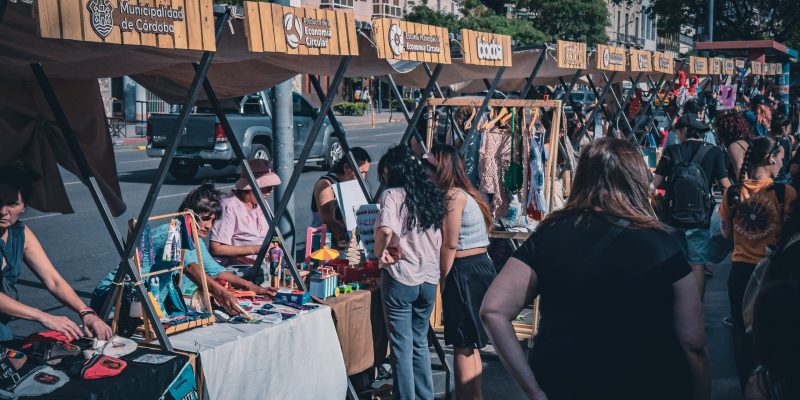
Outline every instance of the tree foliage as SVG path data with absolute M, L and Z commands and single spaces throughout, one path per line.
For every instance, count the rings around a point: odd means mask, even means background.
M 800 45 L 800 3 L 796 0 L 716 0 L 714 11 L 714 41 L 772 39 L 794 46 Z M 702 27 L 704 32 L 707 32 L 708 10 L 707 0 L 653 0 L 648 12 L 658 17 L 659 32 L 672 33 L 685 32 L 692 27 Z
M 549 41 L 550 37 L 533 26 L 530 21 L 502 16 L 475 0 L 462 1 L 462 17 L 450 13 L 435 11 L 423 4 L 415 6 L 406 17 L 407 21 L 445 27 L 452 33 L 456 33 L 464 28 L 501 34 L 510 35 L 516 42 L 517 46 L 539 44 Z
M 519 0 L 517 6 L 528 10 L 532 24 L 537 27 L 553 38 L 586 42 L 591 46 L 600 43 L 604 43 L 608 41 L 605 29 L 608 24 L 608 8 L 605 0 Z

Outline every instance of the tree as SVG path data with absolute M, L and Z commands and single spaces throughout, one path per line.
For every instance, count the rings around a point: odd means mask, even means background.
M 518 0 L 517 7 L 528 10 L 532 24 L 554 39 L 561 39 L 587 42 L 590 46 L 609 41 L 604 29 L 608 24 L 608 9 L 605 0 Z
M 424 4 L 415 6 L 406 17 L 407 21 L 445 27 L 452 33 L 456 33 L 464 28 L 501 34 L 510 35 L 515 41 L 517 46 L 540 44 L 549 40 L 549 36 L 533 27 L 530 21 L 505 17 L 497 14 L 493 11 L 476 0 L 467 0 L 462 3 L 461 16 L 433 10 Z
M 715 2 L 714 15 L 714 41 L 739 40 L 772 39 L 793 46 L 800 45 L 800 9 L 796 0 L 725 0 Z M 707 27 L 708 13 L 707 0 L 654 0 L 649 9 L 650 14 L 658 17 L 659 31 L 666 33 L 686 33 L 687 29 L 693 27 Z

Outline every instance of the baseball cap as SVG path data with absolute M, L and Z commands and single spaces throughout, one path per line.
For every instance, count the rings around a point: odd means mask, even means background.
M 675 126 L 676 129 L 686 128 L 698 130 L 708 130 L 709 126 L 705 124 L 700 121 L 696 114 L 687 113 L 682 116 L 677 122 Z
M 253 172 L 257 185 L 262 188 L 280 185 L 281 180 L 277 174 L 274 171 L 269 161 L 261 159 L 257 159 L 255 160 L 249 160 L 248 163 Z M 237 190 L 251 190 L 251 189 L 246 176 L 246 172 L 243 168 L 240 173 L 240 178 L 235 182 L 234 189 Z

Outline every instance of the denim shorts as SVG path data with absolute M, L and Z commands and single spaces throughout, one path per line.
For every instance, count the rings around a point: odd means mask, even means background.
M 710 247 L 710 233 L 709 228 L 696 228 L 686 229 L 676 228 L 676 234 L 681 244 L 682 249 L 689 263 L 694 265 L 707 264 Z

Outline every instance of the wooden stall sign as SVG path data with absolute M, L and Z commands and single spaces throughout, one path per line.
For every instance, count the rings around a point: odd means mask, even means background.
M 269 52 L 296 55 L 339 55 L 358 56 L 358 48 L 355 17 L 352 13 L 321 9 L 282 6 L 278 4 L 252 1 L 245 1 L 245 34 L 247 38 L 248 50 L 252 52 Z
M 775 74 L 778 75 L 782 75 L 783 73 L 783 64 L 779 63 L 777 63 L 775 64 L 776 68 Z
M 708 65 L 708 59 L 704 57 L 689 56 L 689 71 L 691 74 L 702 75 L 707 75 L 709 70 Z
M 171 49 L 185 49 L 211 51 L 216 51 L 212 0 L 35 0 L 33 10 L 39 36 L 46 38 L 129 45 L 140 45 Z
M 636 72 L 649 72 L 653 70 L 652 65 L 652 56 L 651 51 L 643 50 L 630 49 L 630 59 L 631 71 Z
M 720 58 L 715 57 L 713 58 L 709 58 L 709 74 L 712 75 L 718 75 L 722 74 L 722 65 L 723 60 Z
M 746 65 L 746 64 L 745 60 L 741 59 L 736 59 L 734 62 L 735 68 L 740 69 L 744 69 Z
M 728 59 L 723 59 L 723 69 L 722 73 L 726 75 L 732 75 L 736 72 L 734 60 Z
M 463 60 L 465 64 L 479 65 L 483 66 L 512 67 L 512 55 L 511 36 L 476 31 L 465 29 L 461 29 L 461 42 L 464 56 Z
M 376 43 L 378 58 L 445 64 L 451 64 L 449 31 L 445 28 L 403 21 L 391 18 L 380 18 L 372 20 L 373 30 L 373 39 Z
M 587 69 L 587 47 L 586 43 L 557 40 L 557 65 L 559 68 L 580 69 Z
M 598 44 L 596 50 L 596 68 L 600 70 L 617 71 L 625 71 L 626 63 L 626 59 L 625 48 L 621 47 L 616 47 L 600 44 Z
M 751 61 L 751 74 L 754 75 L 761 75 L 762 73 L 762 63 L 761 63 L 757 61 Z
M 779 64 L 775 63 L 770 63 L 769 66 L 769 75 L 773 76 L 778 75 L 777 69 Z
M 673 57 L 670 53 L 666 52 L 661 52 L 655 51 L 653 58 L 653 70 L 666 74 L 674 74 L 674 62 Z

